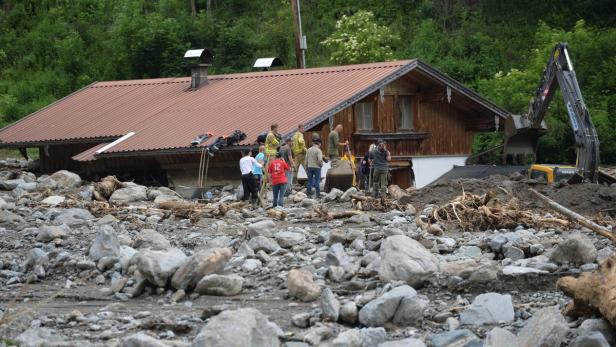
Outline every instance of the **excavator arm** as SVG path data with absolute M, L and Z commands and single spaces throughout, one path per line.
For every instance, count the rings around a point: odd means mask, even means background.
M 510 115 L 505 122 L 504 161 L 510 163 L 520 163 L 529 156 L 535 157 L 539 137 L 547 132 L 544 118 L 557 86 L 561 89 L 572 129 L 574 134 L 577 151 L 576 167 L 579 175 L 592 182 L 597 182 L 599 161 L 599 142 L 596 130 L 582 96 L 568 52 L 566 43 L 559 43 L 555 47 L 547 63 L 544 73 L 528 111 L 525 115 Z

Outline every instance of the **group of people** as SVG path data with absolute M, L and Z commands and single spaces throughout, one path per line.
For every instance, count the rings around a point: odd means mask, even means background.
M 250 149 L 244 151 L 240 163 L 240 169 L 242 176 L 243 200 L 256 204 L 266 189 L 267 185 L 271 183 L 273 194 L 273 207 L 283 206 L 285 196 L 291 193 L 292 183 L 296 180 L 300 164 L 305 168 L 308 183 L 306 193 L 309 197 L 313 197 L 313 191 L 318 199 L 320 195 L 321 169 L 329 159 L 334 167 L 340 159 L 340 148 L 348 148 L 349 140 L 341 142 L 339 137 L 344 128 L 339 123 L 328 136 L 328 158 L 324 156 L 321 148 L 322 142 L 318 133 L 313 133 L 311 146 L 307 149 L 304 137 L 304 128 L 301 123 L 293 136 L 283 141 L 278 131 L 278 124 L 272 124 L 263 144 L 259 146 L 259 151 L 254 158 Z M 391 153 L 386 149 L 384 141 L 379 140 L 378 145 L 367 154 L 366 163 L 373 167 L 374 194 L 378 195 L 379 191 L 387 187 L 388 171 L 388 163 L 391 159 Z

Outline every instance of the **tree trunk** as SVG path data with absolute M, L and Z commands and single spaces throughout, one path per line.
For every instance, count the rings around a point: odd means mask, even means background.
M 212 13 L 212 0 L 207 0 L 206 3 L 206 12 L 208 17 L 211 17 Z
M 611 323 L 613 327 L 616 327 L 616 257 L 612 256 L 601 263 L 599 269 L 592 273 L 584 272 L 577 278 L 570 276 L 560 278 L 557 282 L 557 288 L 561 290 L 564 294 L 573 299 L 563 310 L 564 314 L 574 317 L 585 316 L 598 311 L 603 317 Z
M 190 0 L 191 11 L 191 15 L 194 19 L 195 18 L 197 13 L 196 0 Z M 209 0 L 208 0 L 208 4 L 209 2 Z

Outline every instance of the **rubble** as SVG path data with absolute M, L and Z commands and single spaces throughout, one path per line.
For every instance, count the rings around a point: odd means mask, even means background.
M 557 187 L 508 179 L 461 180 L 408 191 L 392 188 L 389 195 L 375 199 L 352 187 L 344 192 L 331 189 L 328 199 L 309 199 L 297 185 L 282 209 L 255 208 L 236 199 L 235 187 L 212 187 L 208 202 L 183 200 L 167 187 L 148 187 L 109 176 L 96 183 L 67 172 L 38 177 L 17 167 L 0 169 L 0 226 L 0 340 L 33 345 L 42 342 L 60 345 L 167 346 L 269 345 L 276 346 L 473 346 L 596 345 L 615 344 L 613 306 L 610 288 L 616 246 L 610 238 L 536 200 L 529 187 L 583 215 L 585 219 L 611 232 L 615 223 L 610 211 L 616 187 L 568 186 Z

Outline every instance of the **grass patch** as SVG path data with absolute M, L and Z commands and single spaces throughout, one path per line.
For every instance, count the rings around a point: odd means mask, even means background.
M 0 148 L 0 160 L 5 159 L 11 158 L 15 158 L 22 159 L 23 158 L 19 151 L 20 150 L 14 149 L 4 148 Z M 28 147 L 27 152 L 29 158 L 34 160 L 39 158 L 39 149 L 37 148 L 29 148 Z

